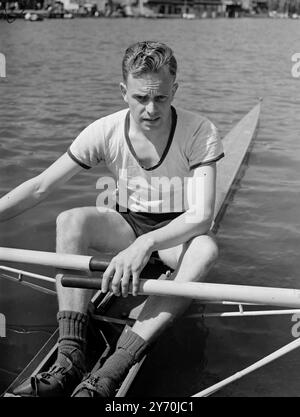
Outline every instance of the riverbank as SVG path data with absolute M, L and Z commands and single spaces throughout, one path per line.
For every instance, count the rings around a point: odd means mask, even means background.
M 228 16 L 225 14 L 205 14 L 198 16 L 192 13 L 174 14 L 150 13 L 152 14 L 135 14 L 127 15 L 120 10 L 118 10 L 108 15 L 100 11 L 90 12 L 70 12 L 66 10 L 55 11 L 43 10 L 26 9 L 11 11 L 0 10 L 0 19 L 4 20 L 13 21 L 17 19 L 22 19 L 30 21 L 41 21 L 47 19 L 62 19 L 85 18 L 119 18 L 123 17 L 130 18 L 164 19 L 180 19 L 195 20 L 207 19 L 234 18 L 262 18 L 283 19 L 287 18 L 296 19 L 300 18 L 298 14 L 289 15 L 285 13 L 278 13 L 274 11 L 266 13 L 260 13 L 256 14 L 244 13 L 234 16 Z

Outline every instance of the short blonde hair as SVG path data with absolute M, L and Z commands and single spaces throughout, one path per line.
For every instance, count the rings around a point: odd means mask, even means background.
M 172 49 L 163 43 L 155 41 L 141 41 L 129 46 L 125 52 L 122 64 L 123 79 L 126 83 L 129 73 L 135 76 L 150 72 L 158 72 L 164 65 L 168 66 L 170 74 L 176 77 L 177 69 L 177 62 L 174 56 Z

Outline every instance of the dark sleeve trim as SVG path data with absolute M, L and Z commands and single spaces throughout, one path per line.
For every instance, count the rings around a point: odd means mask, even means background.
M 209 165 L 213 163 L 218 161 L 224 157 L 226 155 L 223 153 L 221 154 L 217 157 L 213 159 L 206 161 L 195 164 L 190 167 L 190 170 L 197 168 L 201 166 Z
M 70 149 L 70 147 L 67 151 L 68 154 L 70 158 L 80 166 L 85 169 L 91 169 L 91 167 L 86 165 L 87 164 L 82 163 L 79 159 L 74 156 Z

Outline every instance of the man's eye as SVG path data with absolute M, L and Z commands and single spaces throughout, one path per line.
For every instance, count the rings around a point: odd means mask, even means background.
M 161 102 L 163 102 L 167 100 L 167 97 L 165 96 L 158 96 L 157 98 L 156 96 L 156 101 Z
M 145 102 L 147 99 L 147 97 L 145 96 L 136 96 L 136 99 L 140 102 Z

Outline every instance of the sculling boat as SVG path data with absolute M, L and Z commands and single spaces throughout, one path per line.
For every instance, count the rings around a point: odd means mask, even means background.
M 98 257 L 58 254 L 45 252 L 6 248 L 0 248 L 0 261 L 15 263 L 19 262 L 43 265 L 50 265 L 55 267 L 95 273 L 98 277 L 87 277 L 68 275 L 64 277 L 64 285 L 68 286 L 98 289 L 90 305 L 91 324 L 88 336 L 88 350 L 89 370 L 95 370 L 101 366 L 113 350 L 116 342 L 126 324 L 132 325 L 142 307 L 145 297 L 150 294 L 162 296 L 167 295 L 186 297 L 201 300 L 205 303 L 233 304 L 238 306 L 238 311 L 217 314 L 223 316 L 278 314 L 291 314 L 300 310 L 300 290 L 246 286 L 203 283 L 175 283 L 171 281 L 162 279 L 158 280 L 154 279 L 166 273 L 167 267 L 160 263 L 158 259 L 151 258 L 143 273 L 139 290 L 139 297 L 117 298 L 111 293 L 102 294 L 100 289 L 99 271 L 104 271 L 108 264 L 107 260 Z M 212 228 L 215 233 L 219 224 L 234 191 L 236 183 L 241 179 L 245 166 L 244 162 L 258 127 L 261 103 L 259 102 L 226 136 L 223 140 L 224 149 L 226 157 L 218 163 L 217 191 L 214 223 Z M 4 395 L 12 395 L 13 389 L 21 383 L 24 379 L 48 369 L 56 358 L 57 348 L 58 330 L 56 330 L 43 347 L 23 371 L 8 388 Z M 297 339 L 289 344 L 240 372 L 193 396 L 207 396 L 233 381 L 294 349 L 300 345 Z M 55 279 L 5 266 L 0 266 L 0 277 L 12 280 L 17 280 L 24 285 L 45 291 L 43 287 L 32 282 L 36 279 L 48 281 L 54 284 Z M 140 370 L 143 368 L 144 358 L 131 369 L 123 383 L 116 393 L 119 397 L 125 396 Z M 276 310 L 248 311 L 244 309 L 247 304 L 279 306 L 285 307 L 285 310 Z

